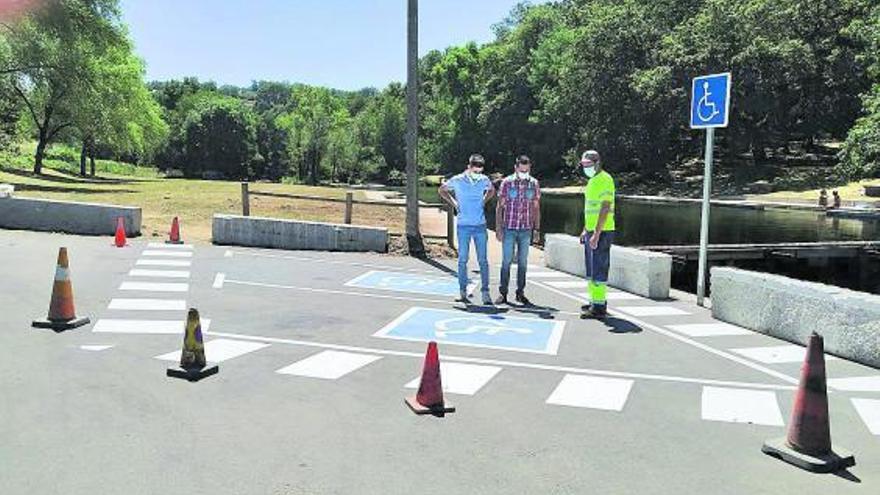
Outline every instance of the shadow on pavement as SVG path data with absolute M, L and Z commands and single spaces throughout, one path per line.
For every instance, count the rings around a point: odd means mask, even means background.
M 640 333 L 643 331 L 641 327 L 629 321 L 614 317 L 609 316 L 604 320 L 604 324 L 609 328 L 609 332 L 619 334 L 631 334 Z

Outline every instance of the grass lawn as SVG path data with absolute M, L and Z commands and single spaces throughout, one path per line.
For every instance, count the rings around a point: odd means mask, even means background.
M 181 235 L 186 242 L 210 242 L 212 215 L 216 213 L 241 214 L 241 191 L 239 182 L 175 179 L 159 178 L 153 169 L 137 167 L 136 175 L 124 175 L 102 172 L 108 168 L 119 168 L 119 164 L 98 162 L 98 178 L 81 177 L 71 172 L 71 164 L 48 160 L 43 175 L 36 176 L 20 163 L 0 162 L 0 183 L 14 184 L 16 196 L 135 206 L 143 208 L 142 234 L 148 238 L 166 238 L 173 217 L 178 216 L 181 223 Z M 343 223 L 344 204 L 338 203 L 251 196 L 250 214 L 257 216 Z M 399 208 L 354 205 L 353 224 L 385 226 L 392 232 L 401 232 L 404 228 L 405 213 Z M 276 184 L 251 183 L 250 190 L 327 197 L 344 198 L 345 189 Z M 357 191 L 354 199 L 364 199 L 363 192 Z

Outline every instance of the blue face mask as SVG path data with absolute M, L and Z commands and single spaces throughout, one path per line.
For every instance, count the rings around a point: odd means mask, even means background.
M 585 175 L 589 178 L 593 178 L 596 174 L 596 170 L 594 166 L 589 166 L 591 167 L 583 167 L 583 171 Z

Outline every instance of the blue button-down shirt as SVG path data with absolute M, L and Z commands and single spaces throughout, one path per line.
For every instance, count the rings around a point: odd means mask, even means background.
M 456 200 L 459 204 L 458 225 L 465 226 L 480 226 L 486 224 L 483 200 L 486 192 L 494 189 L 489 178 L 482 174 L 473 174 L 461 173 L 446 181 L 445 187 L 454 193 Z

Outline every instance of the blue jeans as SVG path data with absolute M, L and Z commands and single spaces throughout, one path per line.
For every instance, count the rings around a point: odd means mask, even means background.
M 500 279 L 500 283 L 499 290 L 501 294 L 506 296 L 508 292 L 511 264 L 513 260 L 514 248 L 516 245 L 517 257 L 517 293 L 523 293 L 525 287 L 528 262 L 528 254 L 530 245 L 532 238 L 532 230 L 508 229 L 505 228 L 502 242 L 503 256 Z
M 611 247 L 614 237 L 614 232 L 601 232 L 596 250 L 591 249 L 589 245 L 589 239 L 593 232 L 587 232 L 586 242 L 584 243 L 585 251 L 585 264 L 586 268 L 585 273 L 587 279 L 597 283 L 607 283 L 608 279 L 610 264 L 610 253 Z
M 472 239 L 476 249 L 478 263 L 480 268 L 481 282 L 481 289 L 484 294 L 489 294 L 489 271 L 487 255 L 487 247 L 488 237 L 485 224 L 473 226 L 469 225 L 457 225 L 458 249 L 458 277 L 460 289 L 463 293 L 467 291 L 468 281 L 468 275 L 467 268 L 469 259 L 470 245 Z

